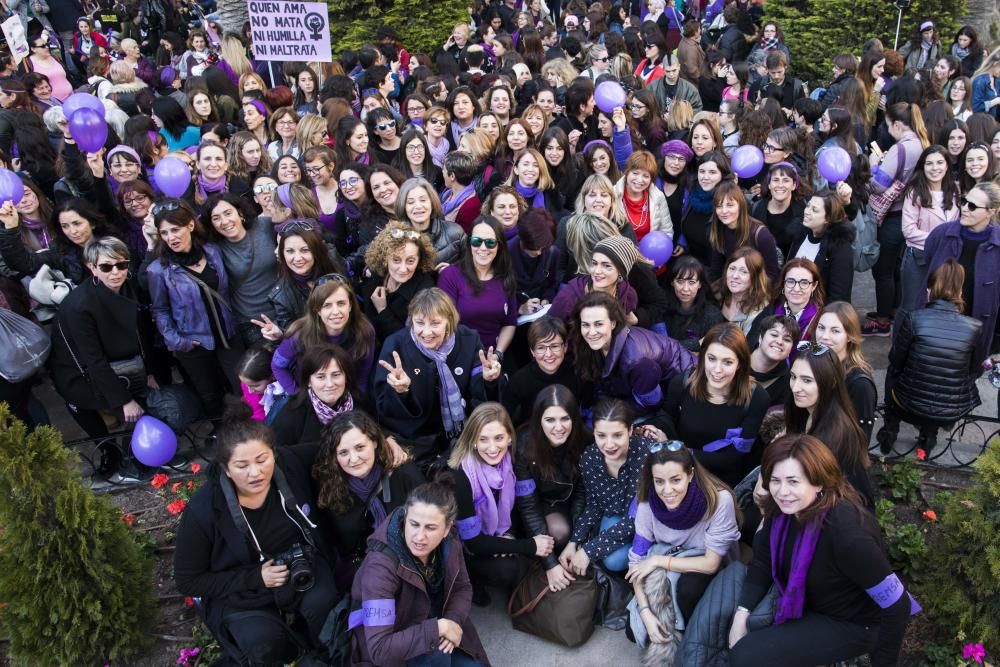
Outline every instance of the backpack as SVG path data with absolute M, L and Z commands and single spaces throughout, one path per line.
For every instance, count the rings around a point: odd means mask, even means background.
M 854 260 L 854 268 L 856 272 L 865 272 L 872 268 L 879 258 L 880 250 L 880 245 L 877 239 L 878 223 L 871 209 L 862 204 L 852 223 L 855 230 L 855 237 L 852 244 Z

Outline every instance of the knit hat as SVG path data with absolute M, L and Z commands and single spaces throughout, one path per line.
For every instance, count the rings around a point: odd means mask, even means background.
M 670 154 L 680 155 L 684 156 L 686 162 L 688 162 L 693 159 L 694 154 L 691 148 L 683 141 L 675 139 L 663 143 L 660 150 L 661 156 L 664 157 Z
M 638 248 L 632 240 L 624 236 L 618 235 L 603 239 L 595 245 L 593 253 L 600 253 L 606 255 L 615 265 L 623 279 L 630 273 L 636 262 L 651 263 L 646 258 L 642 256 Z

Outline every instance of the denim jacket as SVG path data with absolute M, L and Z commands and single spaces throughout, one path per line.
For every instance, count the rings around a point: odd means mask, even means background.
M 176 263 L 163 264 L 156 258 L 147 264 L 146 269 L 154 319 L 170 351 L 190 351 L 196 342 L 205 349 L 213 351 L 215 344 L 208 313 L 205 307 L 200 288 L 185 269 Z M 227 337 L 234 336 L 235 330 L 232 314 L 228 303 L 229 295 L 228 277 L 218 248 L 211 244 L 205 244 L 204 251 L 207 259 L 219 277 L 219 294 L 224 300 L 221 305 L 222 327 Z

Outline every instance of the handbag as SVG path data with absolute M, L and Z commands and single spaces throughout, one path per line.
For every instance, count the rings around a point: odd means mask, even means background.
M 139 400 L 145 398 L 147 387 L 147 376 L 142 353 L 128 359 L 108 362 L 115 374 L 129 392 L 133 399 Z M 69 353 L 80 373 L 90 383 L 90 376 L 79 361 L 59 321 L 57 319 L 56 327 Z
M 516 586 L 508 602 L 508 611 L 515 629 L 567 647 L 575 647 L 587 642 L 594 630 L 593 619 L 598 590 L 595 580 L 590 577 L 577 577 L 568 588 L 558 592 L 550 592 L 544 568 L 537 563 Z
M 0 338 L 7 343 L 0 347 L 0 377 L 12 383 L 20 382 L 33 376 L 44 365 L 51 348 L 50 338 L 41 327 L 27 319 L 7 309 L 0 309 Z
M 869 203 L 870 214 L 874 217 L 877 225 L 881 225 L 892 206 L 906 188 L 906 183 L 900 180 L 902 173 L 905 168 L 905 148 L 897 144 L 902 153 L 897 160 L 897 165 L 892 184 L 884 191 L 880 193 L 870 192 Z

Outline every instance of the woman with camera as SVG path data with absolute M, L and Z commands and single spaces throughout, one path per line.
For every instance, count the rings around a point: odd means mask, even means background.
M 299 641 L 317 647 L 321 630 L 337 598 L 326 545 L 310 516 L 310 505 L 316 505 L 311 492 L 310 460 L 299 448 L 276 449 L 272 431 L 262 423 L 251 419 L 249 408 L 241 403 L 222 423 L 218 432 L 216 459 L 210 468 L 208 481 L 193 496 L 181 518 L 177 534 L 174 567 L 176 585 L 181 594 L 200 598 L 206 623 L 230 660 L 243 664 L 292 663 L 299 655 Z M 290 627 L 285 620 L 287 614 L 296 616 Z
M 458 510 L 450 474 L 443 479 L 417 487 L 408 497 L 404 506 L 394 511 L 368 540 L 368 553 L 354 582 L 351 597 L 361 605 L 351 615 L 348 626 L 351 631 L 351 664 L 360 667 L 446 666 L 463 667 L 481 667 L 490 663 L 470 618 L 472 587 L 466 568 L 462 543 L 453 531 Z

